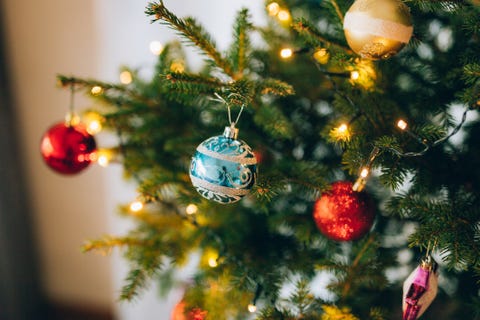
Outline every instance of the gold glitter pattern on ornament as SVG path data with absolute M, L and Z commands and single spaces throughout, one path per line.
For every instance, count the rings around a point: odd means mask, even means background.
M 413 28 L 409 8 L 400 0 L 357 0 L 349 9 L 345 15 L 344 22 L 344 30 L 346 39 L 348 44 L 352 50 L 361 56 L 372 60 L 381 59 L 387 59 L 396 54 L 408 43 L 413 33 Z

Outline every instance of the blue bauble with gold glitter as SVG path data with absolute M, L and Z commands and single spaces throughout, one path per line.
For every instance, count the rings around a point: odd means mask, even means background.
M 193 185 L 202 196 L 208 199 L 224 204 L 234 203 L 250 192 L 256 180 L 257 170 L 256 166 L 257 162 L 256 158 L 252 150 L 246 143 L 241 140 L 237 140 L 238 129 L 233 126 L 226 127 L 223 135 L 215 136 L 208 139 L 203 142 L 197 147 L 196 152 L 192 158 L 190 169 L 190 177 Z

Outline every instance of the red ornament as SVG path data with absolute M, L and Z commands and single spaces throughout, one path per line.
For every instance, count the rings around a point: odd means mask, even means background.
M 344 241 L 357 240 L 366 234 L 370 229 L 373 223 L 375 216 L 375 208 L 371 199 L 364 192 L 357 192 L 352 190 L 352 183 L 347 181 L 339 181 L 332 184 L 331 190 L 322 194 L 322 195 L 316 202 L 314 206 L 313 217 L 318 228 L 324 235 L 333 240 L 340 241 Z
M 186 304 L 183 300 L 176 304 L 176 305 L 172 311 L 170 320 L 205 320 L 207 315 L 207 311 L 204 311 L 199 308 L 195 308 L 188 312 L 188 314 L 185 314 L 185 308 Z
M 46 164 L 58 173 L 67 174 L 75 174 L 86 168 L 95 158 L 96 143 L 92 135 L 88 133 L 84 125 L 80 124 L 70 125 L 65 122 L 61 122 L 52 126 L 44 135 L 41 142 L 41 153 Z

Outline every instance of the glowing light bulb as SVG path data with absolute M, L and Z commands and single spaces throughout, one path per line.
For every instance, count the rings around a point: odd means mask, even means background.
M 321 64 L 325 64 L 328 63 L 330 56 L 327 49 L 323 48 L 316 50 L 314 54 L 313 55 L 314 59 Z
M 195 214 L 198 210 L 198 207 L 194 204 L 189 204 L 186 208 L 186 213 L 189 215 Z
M 343 141 L 347 142 L 350 141 L 352 134 L 347 124 L 344 123 L 339 126 L 335 128 L 330 131 L 330 136 L 334 139 L 338 141 Z
M 101 94 L 103 92 L 103 88 L 102 87 L 97 85 L 98 86 L 93 86 L 91 89 L 91 94 L 96 96 Z
M 100 122 L 98 120 L 94 120 L 90 122 L 87 127 L 87 131 L 92 135 L 93 135 L 101 131 L 102 127 Z
M 341 124 L 338 128 L 339 133 L 343 133 L 347 131 L 348 129 L 348 128 L 347 124 Z
M 350 79 L 352 80 L 356 80 L 359 79 L 360 74 L 359 73 L 358 71 L 352 71 L 350 75 Z
M 112 158 L 112 151 L 111 151 L 107 149 L 99 149 L 97 152 L 97 162 L 100 166 L 105 167 L 107 167 L 109 164 Z
M 249 304 L 247 308 L 250 313 L 252 313 L 256 312 L 257 308 L 254 304 Z
M 213 257 L 210 257 L 208 260 L 208 265 L 213 268 L 217 267 L 218 265 L 217 258 Z
M 397 125 L 401 130 L 405 130 L 407 128 L 407 124 L 404 120 L 400 119 L 397 123 Z
M 279 11 L 277 15 L 278 19 L 282 22 L 288 22 L 291 18 L 290 13 L 286 10 L 283 9 Z
M 285 48 L 281 49 L 280 53 L 280 57 L 284 59 L 287 59 L 292 57 L 293 55 L 293 50 L 290 48 Z
M 108 166 L 110 161 L 106 155 L 99 154 L 98 157 L 97 161 L 99 165 L 103 167 L 107 167 Z
M 133 212 L 138 212 L 143 209 L 143 203 L 137 200 L 137 201 L 132 202 L 130 205 L 130 210 Z
M 92 135 L 94 135 L 98 133 L 102 130 L 102 124 L 103 120 L 104 120 L 102 116 L 96 112 L 86 112 L 82 117 L 84 122 L 86 126 L 87 132 Z
M 159 41 L 151 41 L 149 46 L 151 53 L 158 56 L 159 55 L 162 53 L 164 47 L 163 46 Z
M 268 14 L 271 16 L 275 16 L 279 13 L 280 9 L 279 3 L 273 2 L 269 4 L 268 3 L 267 8 Z
M 176 60 L 178 61 L 173 61 L 170 66 L 170 70 L 173 72 L 180 73 L 184 72 L 185 68 L 185 65 L 183 61 Z
M 124 70 L 126 71 L 122 71 L 119 76 L 120 80 L 121 83 L 126 85 L 130 84 L 133 80 L 133 78 L 131 72 Z
M 369 174 L 369 169 L 365 168 L 364 167 L 361 171 L 360 175 L 362 178 L 366 178 Z

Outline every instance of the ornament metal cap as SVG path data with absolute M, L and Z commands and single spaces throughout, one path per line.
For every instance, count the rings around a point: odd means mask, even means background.
M 239 129 L 235 128 L 235 123 L 233 123 L 229 126 L 226 126 L 223 134 L 226 138 L 235 139 L 237 139 L 238 135 Z

